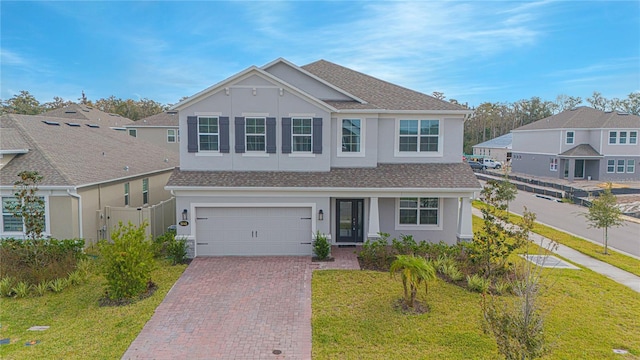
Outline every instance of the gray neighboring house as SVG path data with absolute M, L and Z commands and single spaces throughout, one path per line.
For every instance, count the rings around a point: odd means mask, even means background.
M 506 165 L 511 160 L 512 152 L 512 134 L 508 133 L 490 140 L 478 144 L 473 146 L 473 155 L 481 156 L 494 159 Z
M 637 140 L 640 129 L 640 116 L 618 112 L 604 112 L 588 107 L 578 107 L 526 125 L 513 130 L 512 171 L 537 176 L 574 180 L 589 179 L 603 181 L 640 181 L 638 167 L 640 163 L 640 145 Z
M 471 198 L 481 187 L 470 167 L 461 161 L 464 118 L 470 111 L 459 106 L 370 76 L 324 60 L 299 67 L 284 59 L 278 59 L 262 67 L 253 66 L 178 103 L 172 110 L 178 110 L 182 140 L 180 144 L 180 168 L 175 170 L 165 188 L 175 194 L 178 217 L 183 220 L 177 230 L 189 243 L 189 256 L 256 255 L 312 255 L 311 244 L 316 231 L 326 234 L 332 244 L 359 244 L 384 232 L 396 238 L 402 234 L 413 235 L 416 240 L 452 243 L 472 239 Z
M 73 113 L 63 111 L 66 117 L 18 115 L 4 115 L 0 117 L 0 196 L 2 204 L 2 216 L 0 220 L 0 237 L 24 237 L 23 220 L 9 212 L 9 205 L 15 201 L 13 184 L 18 179 L 17 174 L 25 170 L 36 171 L 44 177 L 38 192 L 45 201 L 45 235 L 60 239 L 71 238 L 84 238 L 88 245 L 106 236 L 105 207 L 130 207 L 135 209 L 153 205 L 171 198 L 171 193 L 164 188 L 171 173 L 178 164 L 178 154 L 132 138 L 119 128 L 123 118 L 100 114 L 100 119 L 72 118 Z
M 129 135 L 133 136 L 172 151 L 179 152 L 180 133 L 179 130 L 179 119 L 177 111 L 165 111 L 165 112 L 144 118 L 126 125 L 125 126 Z

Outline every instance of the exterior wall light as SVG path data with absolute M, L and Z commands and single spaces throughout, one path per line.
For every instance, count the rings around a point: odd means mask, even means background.
M 321 221 L 324 219 L 324 214 L 322 209 L 320 209 L 318 213 L 318 220 Z
M 182 212 L 182 220 L 184 221 L 188 220 L 188 213 L 187 209 L 184 209 Z

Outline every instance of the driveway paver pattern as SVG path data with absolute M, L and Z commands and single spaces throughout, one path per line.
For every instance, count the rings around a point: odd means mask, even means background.
M 312 265 L 309 257 L 215 257 L 194 259 L 157 309 L 155 313 L 125 353 L 122 359 L 311 359 L 311 287 Z

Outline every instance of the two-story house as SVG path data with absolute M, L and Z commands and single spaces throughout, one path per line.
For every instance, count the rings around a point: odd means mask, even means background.
M 462 162 L 463 122 L 469 111 L 457 105 L 383 81 L 359 72 L 322 60 L 300 67 L 281 58 L 261 67 L 253 66 L 178 103 L 172 108 L 179 111 L 179 125 L 183 138 L 180 144 L 180 168 L 173 171 L 166 188 L 176 195 L 178 218 L 183 220 L 178 228 L 178 236 L 186 236 L 192 256 L 233 255 L 312 255 L 312 234 L 318 231 L 327 234 L 333 244 L 358 244 L 383 232 L 395 237 L 405 234 L 412 235 L 418 240 L 453 243 L 472 238 L 471 197 L 481 187 L 469 166 Z
M 574 180 L 579 179 L 589 179 L 603 181 L 640 181 L 640 174 L 637 170 L 640 160 L 640 145 L 637 140 L 640 129 L 640 116 L 618 112 L 604 112 L 588 107 L 577 107 L 512 130 L 512 171 L 537 176 Z
M 131 123 L 124 126 L 129 135 L 151 143 L 160 147 L 177 152 L 179 151 L 180 134 L 178 124 L 178 116 L 177 111 L 166 111 L 161 113 L 150 116 Z

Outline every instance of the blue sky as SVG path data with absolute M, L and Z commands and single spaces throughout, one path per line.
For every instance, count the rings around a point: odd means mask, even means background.
M 76 101 L 84 90 L 88 98 L 94 100 L 112 95 L 121 98 L 148 98 L 164 103 L 174 103 L 253 65 L 261 66 L 279 57 L 300 65 L 324 59 L 424 93 L 443 92 L 445 96 L 475 106 L 483 102 L 511 102 L 536 96 L 553 101 L 560 93 L 586 99 L 596 90 L 608 98 L 625 98 L 629 93 L 640 91 L 640 1 L 537 1 L 533 2 L 487 1 L 372 2 L 334 1 L 259 2 L 255 1 L 178 2 L 162 1 L 114 2 L 13 2 L 4 0 L 0 2 L 1 24 L 1 73 L 0 98 L 7 99 L 22 90 L 28 90 L 41 102 L 51 101 L 54 95 Z

